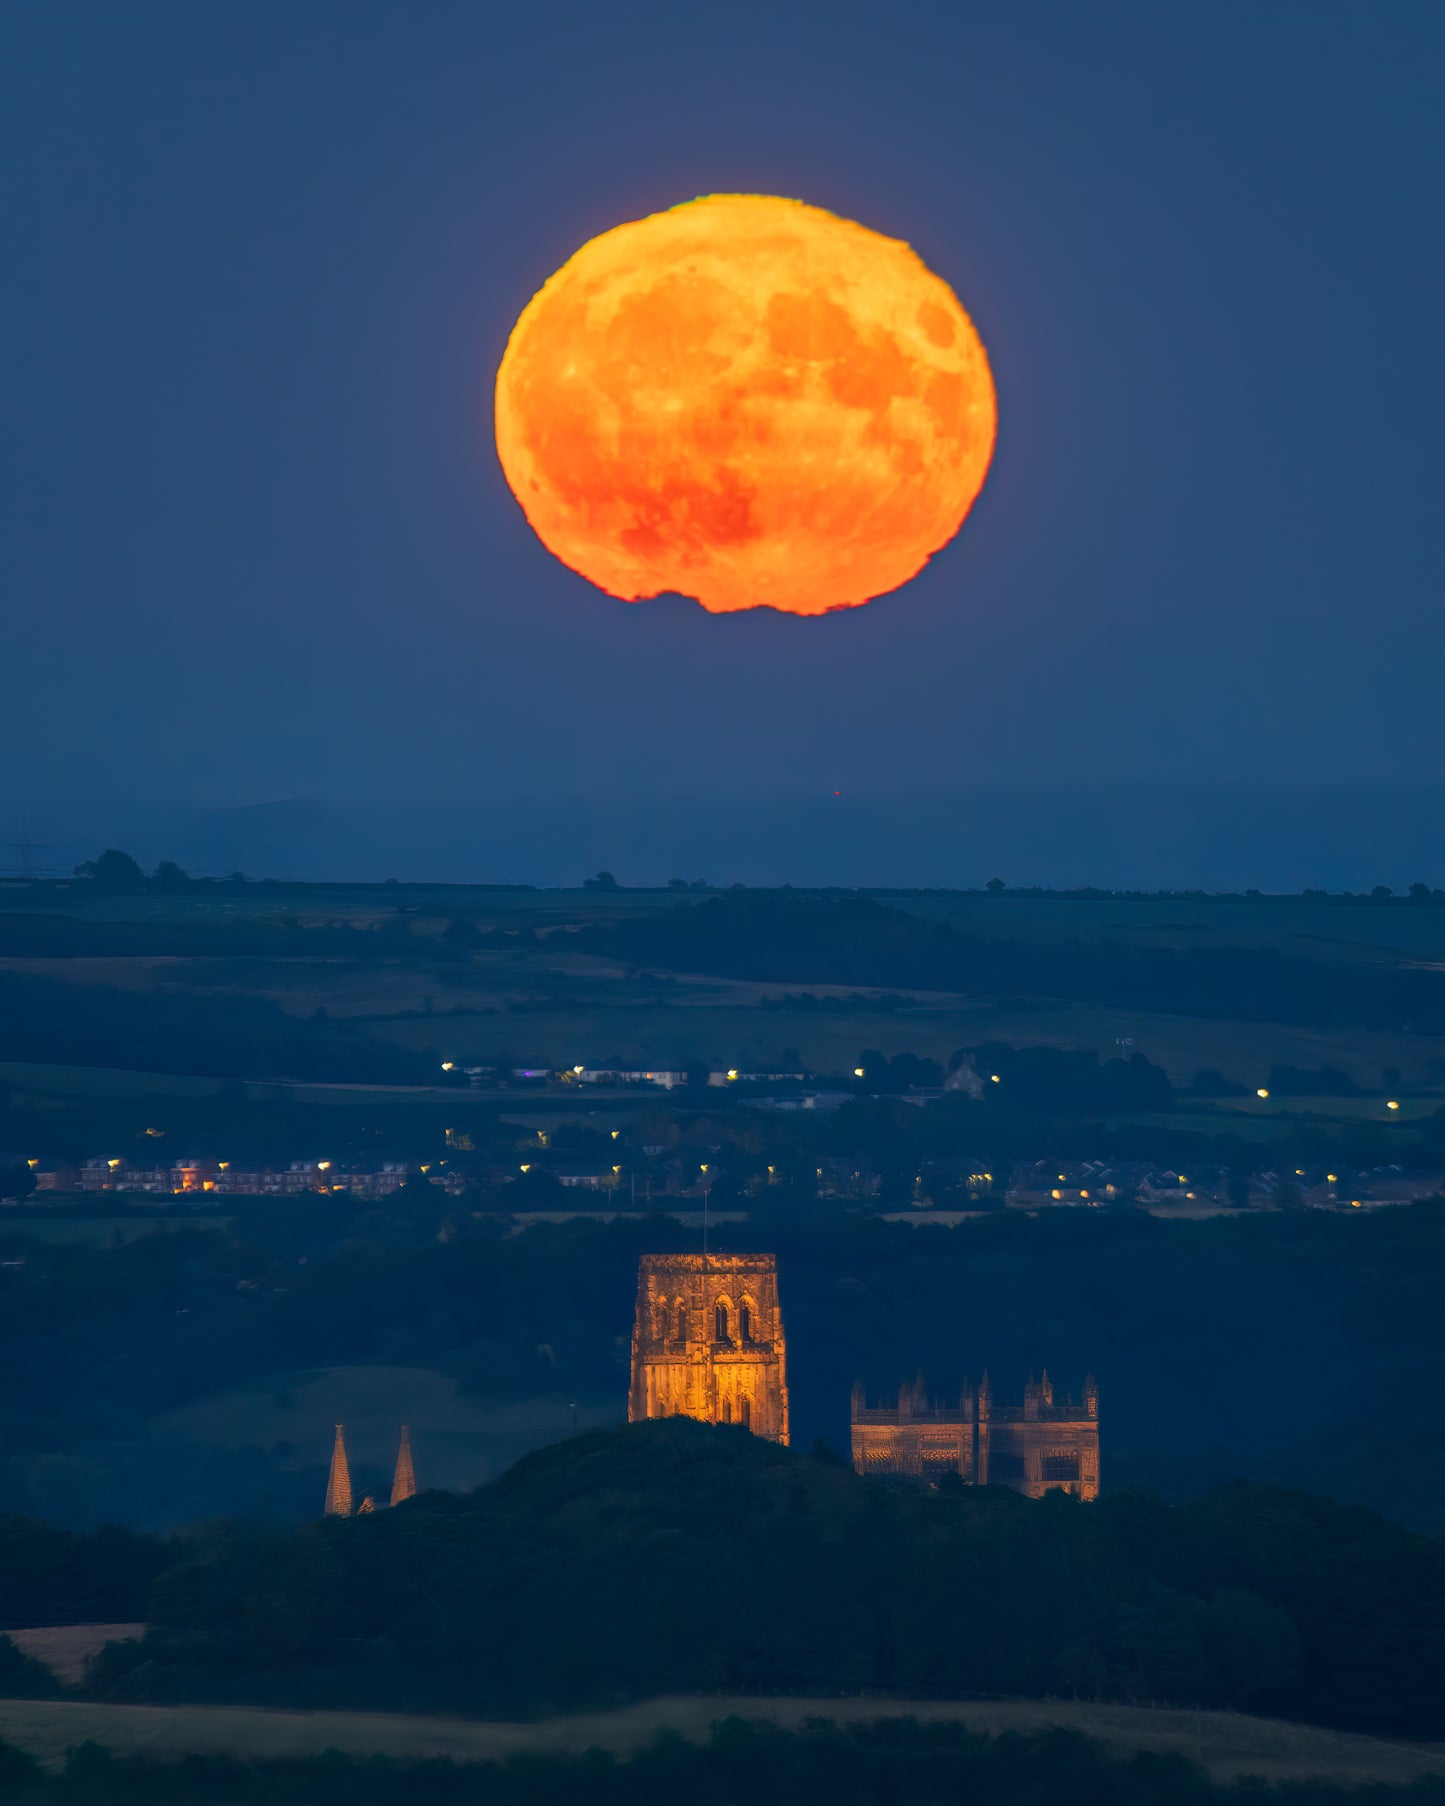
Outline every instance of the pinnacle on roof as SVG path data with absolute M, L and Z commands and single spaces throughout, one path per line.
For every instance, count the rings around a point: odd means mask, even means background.
M 390 1505 L 394 1507 L 404 1500 L 415 1496 L 417 1490 L 410 1445 L 408 1427 L 404 1425 L 401 1430 L 401 1435 L 390 1498 Z
M 352 1487 L 342 1425 L 336 1424 L 324 1511 L 324 1515 L 350 1516 L 352 1512 Z

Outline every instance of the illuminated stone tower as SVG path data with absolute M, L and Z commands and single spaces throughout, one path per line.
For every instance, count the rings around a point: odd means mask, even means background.
M 685 1414 L 706 1422 L 739 1424 L 761 1437 L 785 1444 L 790 1440 L 784 1334 L 778 1298 L 775 1256 L 767 1254 L 647 1255 L 639 1263 L 628 1421 Z
M 404 1500 L 415 1496 L 417 1490 L 407 1426 L 402 1426 L 400 1443 L 390 1497 L 390 1505 L 395 1506 Z
M 351 1481 L 342 1425 L 336 1427 L 324 1511 L 325 1515 L 351 1516 L 353 1499 Z

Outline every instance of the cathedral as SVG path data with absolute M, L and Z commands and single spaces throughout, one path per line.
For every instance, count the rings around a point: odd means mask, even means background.
M 343 1425 L 336 1425 L 323 1515 L 347 1517 L 373 1512 L 378 1508 L 374 1495 L 367 1494 L 355 1505 Z M 389 1501 L 394 1507 L 417 1492 L 408 1427 L 401 1427 L 400 1441 Z
M 789 1403 L 786 1376 L 786 1348 L 778 1296 L 776 1260 L 772 1254 L 644 1255 L 639 1262 L 628 1421 L 683 1415 L 718 1424 L 737 1424 L 766 1439 L 785 1444 L 789 1442 Z
M 1040 1380 L 1029 1379 L 1021 1405 L 995 1403 L 986 1372 L 976 1389 L 965 1381 L 957 1401 L 931 1398 L 921 1376 L 900 1386 L 892 1403 L 871 1402 L 860 1384 L 853 1388 L 851 1419 L 852 1459 L 857 1472 L 905 1477 L 930 1483 L 954 1473 L 966 1484 L 1007 1486 L 1036 1499 L 1051 1490 L 1062 1490 L 1089 1501 L 1099 1493 L 1099 1393 L 1092 1376 L 1085 1379 L 1081 1401 L 1058 1401 L 1046 1371 Z
M 628 1421 L 679 1416 L 740 1427 L 766 1440 L 786 1445 L 790 1438 L 786 1351 L 775 1255 L 731 1254 L 644 1254 L 638 1264 Z M 1036 1499 L 1056 1489 L 1088 1501 L 1098 1497 L 1100 1482 L 1098 1386 L 1087 1376 L 1079 1401 L 1058 1398 L 1046 1370 L 1039 1379 L 1029 1378 L 1020 1404 L 995 1401 L 987 1372 L 976 1387 L 966 1381 L 955 1398 L 931 1396 L 921 1374 L 884 1400 L 870 1398 L 859 1383 L 851 1395 L 851 1455 L 856 1472 L 935 1485 L 950 1475 L 967 1485 L 1003 1485 Z M 347 1517 L 379 1509 L 373 1495 L 355 1503 L 342 1425 L 336 1426 L 324 1514 Z M 417 1492 L 408 1431 L 403 1425 L 389 1502 L 393 1507 Z

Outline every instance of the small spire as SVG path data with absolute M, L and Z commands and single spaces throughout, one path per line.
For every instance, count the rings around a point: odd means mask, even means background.
M 346 1517 L 352 1515 L 352 1487 L 342 1425 L 336 1424 L 324 1510 L 324 1514 Z
M 403 1424 L 389 1503 L 394 1507 L 404 1500 L 415 1496 L 417 1490 L 407 1426 Z

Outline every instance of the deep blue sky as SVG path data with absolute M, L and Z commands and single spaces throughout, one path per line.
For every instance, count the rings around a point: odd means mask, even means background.
M 85 794 L 226 804 L 287 797 L 953 790 L 982 779 L 1445 779 L 1440 461 L 1445 6 L 1429 4 L 969 4 L 462 4 L 462 0 L 26 1 L 4 8 L 0 102 L 6 213 L 3 767 L 6 806 Z M 503 485 L 490 442 L 490 382 L 513 319 L 544 278 L 589 235 L 689 196 L 724 189 L 797 195 L 909 240 L 958 290 L 991 351 L 1001 402 L 1001 447 L 984 498 L 953 547 L 895 597 L 823 621 L 709 616 L 678 599 L 630 607 L 601 596 L 540 549 Z

